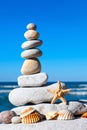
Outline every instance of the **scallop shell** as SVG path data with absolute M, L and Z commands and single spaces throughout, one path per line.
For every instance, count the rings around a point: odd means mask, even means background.
M 26 116 L 21 119 L 22 123 L 26 124 L 30 124 L 38 122 L 41 120 L 40 114 L 36 113 L 38 112 L 34 112 Z
M 87 112 L 86 112 L 80 117 L 84 118 L 87 118 Z
M 29 108 L 24 108 L 21 112 L 20 117 L 22 118 L 36 111 L 33 107 L 27 107 Z
M 59 115 L 57 119 L 62 120 L 69 120 L 74 119 L 74 115 L 70 112 L 72 111 L 67 110 L 63 110 L 58 112 Z
M 58 116 L 58 112 L 52 112 L 54 111 L 50 112 L 49 112 L 45 114 L 47 120 L 52 120 L 52 119 L 56 120 Z

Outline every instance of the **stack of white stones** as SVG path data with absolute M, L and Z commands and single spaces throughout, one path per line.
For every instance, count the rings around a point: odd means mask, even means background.
M 27 30 L 24 34 L 24 37 L 28 40 L 24 42 L 21 47 L 24 49 L 27 49 L 25 50 L 21 53 L 21 57 L 23 58 L 27 58 L 26 59 L 23 64 L 21 69 L 21 73 L 24 75 L 18 77 L 18 85 L 21 87 L 35 87 L 38 86 L 36 87 L 40 86 L 39 87 L 44 85 L 45 84 L 46 84 L 48 77 L 46 73 L 40 73 L 41 69 L 41 65 L 40 62 L 37 57 L 41 56 L 42 55 L 42 51 L 35 47 L 41 46 L 39 45 L 42 45 L 42 40 L 40 40 L 38 39 L 40 35 L 36 30 L 37 27 L 36 26 L 34 23 L 31 23 L 26 26 Z
M 13 105 L 17 106 L 24 105 L 29 103 L 38 104 L 44 102 L 50 102 L 52 100 L 53 96 L 54 95 L 50 93 L 49 94 L 48 89 L 56 89 L 58 85 L 57 83 L 52 83 L 54 84 L 48 85 L 46 84 L 48 79 L 48 77 L 46 73 L 40 73 L 41 69 L 41 65 L 38 59 L 36 58 L 42 55 L 42 52 L 37 48 L 36 47 L 40 46 L 42 43 L 42 41 L 37 38 L 39 38 L 39 34 L 36 30 L 36 25 L 32 23 L 30 24 L 27 25 L 28 32 L 27 30 L 24 34 L 24 36 L 27 40 L 22 44 L 22 48 L 25 49 L 24 52 L 21 53 L 21 57 L 26 58 L 21 69 L 21 71 L 22 75 L 18 77 L 18 82 L 19 88 L 13 89 L 9 94 L 9 100 Z M 62 87 L 65 87 L 65 84 L 63 83 L 61 83 Z

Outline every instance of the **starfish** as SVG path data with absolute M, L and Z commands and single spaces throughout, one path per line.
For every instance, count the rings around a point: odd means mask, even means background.
M 66 95 L 69 91 L 70 93 L 71 89 L 64 89 L 61 87 L 61 83 L 62 82 L 58 81 L 58 88 L 54 90 L 50 89 L 48 89 L 48 92 L 52 93 L 54 95 L 52 100 L 51 103 L 52 104 L 56 102 L 56 100 L 60 99 L 63 103 L 67 104 L 67 102 L 65 98 L 64 99 L 64 95 Z

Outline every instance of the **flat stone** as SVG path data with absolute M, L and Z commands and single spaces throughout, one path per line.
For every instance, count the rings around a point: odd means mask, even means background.
M 20 116 L 15 116 L 13 117 L 12 117 L 11 121 L 14 125 L 15 124 L 21 123 L 21 119 Z
M 29 40 L 31 41 L 26 41 L 20 46 L 24 49 L 34 48 L 39 46 L 42 45 L 42 40 Z
M 86 112 L 87 112 L 87 105 L 86 107 L 83 103 L 77 102 L 70 102 L 69 105 L 68 110 L 69 108 L 70 112 L 71 110 L 74 115 L 80 115 Z
M 81 104 L 77 101 L 70 101 L 68 105 L 63 104 L 65 103 L 55 104 L 48 104 L 46 103 L 34 105 L 30 105 L 18 107 L 13 108 L 12 111 L 13 111 L 18 115 L 20 115 L 21 111 L 25 108 L 29 107 L 33 107 L 34 108 L 42 114 L 44 115 L 49 112 L 53 111 L 57 112 L 63 110 L 70 110 L 73 114 L 77 116 L 78 115 L 79 117 L 79 112 L 82 113 L 82 109 L 79 109 L 79 107 L 80 106 L 76 107 L 76 104 L 80 104 L 78 105 L 83 106 L 85 105 L 81 103 Z M 72 106 L 73 103 L 73 109 L 70 109 Z M 87 107 L 85 107 L 86 108 L 87 110 Z M 77 111 L 77 115 L 76 113 Z
M 39 73 L 41 70 L 41 66 L 39 60 L 37 58 L 33 58 L 31 59 L 25 60 L 23 64 L 21 69 L 21 73 L 25 75 L 29 75 Z
M 29 86 L 27 87 L 31 86 L 34 87 L 41 86 L 47 83 L 48 77 L 46 73 L 37 73 L 39 74 L 27 75 L 19 76 L 18 79 L 18 85 L 21 87 L 26 87 Z
M 68 109 L 68 105 L 67 105 L 63 103 L 58 104 L 54 104 L 42 103 L 43 104 L 32 105 L 22 106 L 13 108 L 12 111 L 13 111 L 18 115 L 20 115 L 22 110 L 25 108 L 32 107 L 36 109 L 34 110 L 36 110 L 42 114 L 45 115 L 47 113 L 52 111 L 57 112 L 61 110 L 67 110 Z
M 21 53 L 21 57 L 24 58 L 28 58 L 26 59 L 30 58 L 34 58 L 38 57 L 42 55 L 42 51 L 41 51 L 38 49 L 35 48 L 33 49 L 26 50 Z
M 39 38 L 39 33 L 34 30 L 29 30 L 24 33 L 24 37 L 28 40 L 34 40 Z
M 59 83 L 57 83 L 50 85 L 41 87 L 33 88 L 19 88 L 12 90 L 9 94 L 9 100 L 13 105 L 18 106 L 26 104 L 31 102 L 32 103 L 37 104 L 43 102 L 51 102 L 51 101 L 53 97 L 53 93 L 52 95 L 49 91 L 48 93 L 48 89 L 56 89 L 58 84 Z M 65 87 L 65 84 L 63 83 L 61 83 L 62 87 Z
M 37 27 L 36 26 L 34 23 L 29 23 L 26 27 L 26 29 L 31 30 L 36 30 Z

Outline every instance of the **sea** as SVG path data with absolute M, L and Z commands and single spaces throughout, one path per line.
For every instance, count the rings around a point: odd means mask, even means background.
M 87 104 L 87 82 L 62 82 L 66 84 L 67 88 L 73 89 L 72 90 L 69 95 L 68 93 L 65 97 L 68 102 L 71 101 L 77 101 L 86 102 Z M 9 101 L 8 96 L 10 91 L 14 89 L 19 87 L 17 84 L 17 82 L 0 82 L 0 113 L 2 111 L 9 110 L 15 107 L 15 106 L 12 105 Z M 48 82 L 48 85 L 55 83 L 56 82 Z

